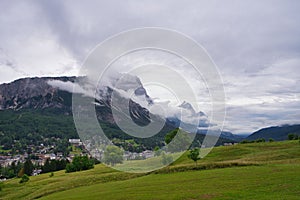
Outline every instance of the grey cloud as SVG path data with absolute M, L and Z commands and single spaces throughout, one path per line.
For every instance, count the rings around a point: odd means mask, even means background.
M 93 48 L 100 42 L 112 35 L 128 29 L 149 26 L 163 27 L 177 30 L 190 36 L 205 47 L 219 68 L 224 81 L 228 100 L 228 117 L 227 128 L 235 132 L 250 132 L 259 127 L 279 123 L 296 122 L 298 116 L 294 114 L 299 107 L 300 59 L 300 25 L 299 1 L 288 0 L 238 1 L 233 0 L 223 1 L 175 1 L 171 0 L 163 1 L 84 1 L 45 1 L 17 1 L 13 2 L 5 1 L 0 1 L 0 49 L 0 66 L 1 70 L 0 82 L 7 82 L 23 76 L 50 75 L 77 75 L 79 65 Z M 258 115 L 265 112 L 269 112 L 263 119 Z

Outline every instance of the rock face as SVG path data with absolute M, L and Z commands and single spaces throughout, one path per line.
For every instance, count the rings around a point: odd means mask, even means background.
M 41 78 L 23 78 L 7 84 L 0 84 L 0 110 L 6 110 L 8 109 L 13 110 L 32 109 L 41 110 L 45 109 L 56 110 L 54 112 L 68 115 L 72 115 L 72 84 L 75 84 L 76 77 L 45 77 Z M 114 90 L 108 86 L 97 91 L 100 97 L 94 100 L 99 120 L 102 120 L 107 122 L 114 123 L 111 111 L 111 95 Z M 118 83 L 116 89 L 126 92 L 132 88 L 135 88 L 134 93 L 136 96 L 143 97 L 148 104 L 154 103 L 148 95 L 138 77 L 127 75 L 125 79 Z M 130 117 L 137 123 L 143 125 L 147 125 L 150 121 L 150 112 L 137 103 L 131 100 L 129 100 Z M 117 97 L 121 101 L 128 102 L 128 98 L 120 96 Z M 78 78 L 82 79 L 85 77 L 80 77 Z M 85 95 L 83 91 L 82 95 Z
M 58 108 L 70 111 L 70 98 L 71 94 L 69 92 L 63 91 L 48 84 L 47 81 L 52 80 L 60 80 L 65 82 L 69 81 L 74 83 L 75 77 L 46 77 L 42 78 L 26 78 L 17 80 L 11 83 L 5 84 L 0 85 L 0 110 L 10 109 L 14 110 L 27 109 L 37 109 L 54 108 Z

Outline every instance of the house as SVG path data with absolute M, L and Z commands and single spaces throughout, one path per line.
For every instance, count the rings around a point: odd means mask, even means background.
M 142 152 L 142 157 L 145 157 L 146 159 L 149 158 L 154 157 L 154 152 L 149 150 L 146 150 Z
M 54 154 L 50 154 L 50 160 L 56 160 L 56 155 Z
M 81 140 L 79 139 L 69 139 L 69 143 L 76 146 L 81 146 L 82 144 Z
M 40 174 L 42 171 L 41 169 L 34 169 L 32 173 L 32 176 L 36 176 Z

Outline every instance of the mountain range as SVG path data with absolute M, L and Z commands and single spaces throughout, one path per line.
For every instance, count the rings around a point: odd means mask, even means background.
M 78 137 L 76 131 L 72 117 L 72 94 L 77 91 L 73 91 L 73 85 L 77 79 L 84 80 L 86 77 L 36 77 L 34 78 L 25 78 L 17 80 L 13 82 L 0 85 L 0 110 L 2 117 L 0 117 L 0 131 L 7 132 L 7 128 L 12 132 L 17 132 L 18 126 L 13 128 L 7 124 L 17 123 L 16 118 L 21 115 L 26 116 L 24 113 L 31 113 L 30 116 L 34 115 L 34 118 L 42 119 L 47 114 L 49 122 L 48 124 L 39 124 L 44 131 L 54 131 L 58 134 L 66 134 L 66 131 L 46 129 L 53 122 L 57 123 L 56 119 L 60 118 L 60 116 L 64 116 L 65 120 L 69 118 L 64 126 L 68 127 L 68 137 Z M 111 96 L 113 91 L 117 89 L 118 99 L 121 106 L 123 102 L 128 102 L 128 97 L 120 95 L 134 88 L 134 96 L 144 100 L 144 104 L 152 105 L 154 103 L 144 87 L 138 77 L 128 75 L 119 82 L 118 87 L 107 86 L 103 87 L 97 91 L 97 97 L 94 101 L 98 120 L 101 125 L 110 138 L 130 138 L 119 129 L 112 114 Z M 289 133 L 295 133 L 300 135 L 300 125 L 283 125 L 285 126 L 270 127 L 259 130 L 248 136 L 246 140 L 254 140 L 261 138 L 279 140 L 286 140 Z M 129 99 L 129 114 L 131 119 L 137 124 L 141 126 L 148 125 L 153 118 L 160 120 L 161 116 L 150 113 L 148 109 L 132 99 Z M 170 131 L 178 127 L 182 127 L 188 132 L 191 126 L 188 122 L 184 122 L 175 116 L 173 117 L 167 117 L 163 128 L 152 140 L 147 138 L 156 145 L 161 146 L 165 134 Z M 178 107 L 189 113 L 190 118 L 199 117 L 199 128 L 197 132 L 198 139 L 203 139 L 209 125 L 206 114 L 202 112 L 196 112 L 193 107 L 189 102 L 183 102 Z M 222 131 L 219 141 L 238 142 L 246 138 L 245 137 Z M 35 122 L 33 122 L 28 119 L 19 124 L 19 128 L 33 132 L 38 130 L 31 130 L 27 125 L 33 127 Z M 144 140 L 135 138 L 140 142 Z
M 88 96 L 85 92 L 73 91 L 73 85 L 76 84 L 76 79 L 85 79 L 85 77 L 46 77 L 24 78 L 8 83 L 0 85 L 0 132 L 3 136 L 10 137 L 11 140 L 19 139 L 29 134 L 36 135 L 43 137 L 78 138 L 72 115 L 72 94 L 77 93 L 82 93 L 79 95 L 86 95 L 94 102 L 98 121 L 108 138 L 134 139 L 138 143 L 142 144 L 147 149 L 152 149 L 156 146 L 163 146 L 165 135 L 179 126 L 180 122 L 179 119 L 173 118 L 162 119 L 162 116 L 153 114 L 144 106 L 130 98 L 129 101 L 129 117 L 137 124 L 141 126 L 147 125 L 152 120 L 165 120 L 163 128 L 154 136 L 147 138 L 137 138 L 126 134 L 117 125 L 115 120 L 121 120 L 113 118 L 112 111 L 114 108 L 111 103 L 111 96 L 113 91 L 116 90 L 121 106 L 123 102 L 128 102 L 128 98 L 121 94 L 128 92 L 131 88 L 135 88 L 134 92 L 134 96 L 144 100 L 146 104 L 151 105 L 153 101 L 146 91 L 138 77 L 129 75 L 116 89 L 111 86 L 106 86 L 97 90 L 97 99 Z M 216 145 L 220 145 L 226 142 L 233 142 L 237 141 L 235 136 L 228 132 L 223 132 Z M 196 113 L 188 102 L 184 102 L 180 106 L 195 115 L 206 116 L 203 112 Z M 194 141 L 202 141 L 205 136 L 205 132 L 198 132 Z M 200 123 L 203 127 L 207 126 L 204 118 Z

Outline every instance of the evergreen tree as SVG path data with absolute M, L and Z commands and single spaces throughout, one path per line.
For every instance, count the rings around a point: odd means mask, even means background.
M 45 173 L 50 172 L 51 171 L 50 160 L 51 159 L 47 159 L 46 162 L 45 162 L 43 167 L 42 168 L 42 172 Z
M 34 169 L 33 165 L 30 159 L 27 159 L 24 164 L 24 173 L 28 175 L 29 177 L 31 175 Z

